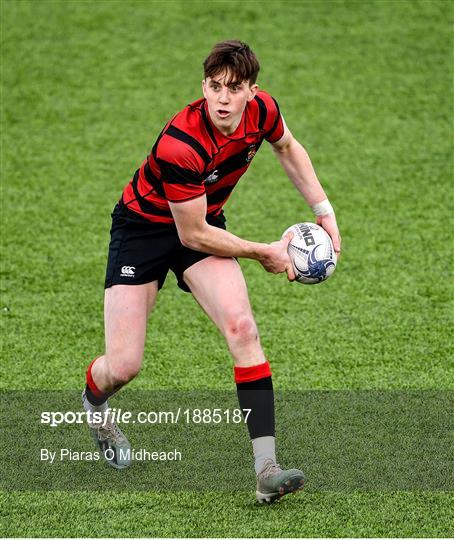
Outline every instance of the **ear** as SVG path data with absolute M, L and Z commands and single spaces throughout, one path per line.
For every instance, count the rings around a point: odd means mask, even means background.
M 206 95 L 206 80 L 204 80 L 206 79 L 202 80 L 202 90 L 204 98 L 208 97 Z
M 259 88 L 257 84 L 253 84 L 249 89 L 249 92 L 248 101 L 251 101 L 255 97 L 257 93 Z

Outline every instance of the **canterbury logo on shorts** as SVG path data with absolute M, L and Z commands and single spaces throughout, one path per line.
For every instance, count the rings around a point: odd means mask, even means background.
M 135 273 L 135 267 L 133 266 L 122 266 L 120 276 L 123 277 L 129 277 L 133 278 Z

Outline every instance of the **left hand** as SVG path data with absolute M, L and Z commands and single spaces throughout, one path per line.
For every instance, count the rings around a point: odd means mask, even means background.
M 328 233 L 332 240 L 334 249 L 338 257 L 340 256 L 341 248 L 341 238 L 337 224 L 335 214 L 328 214 L 321 216 L 317 216 L 316 223 L 319 225 Z

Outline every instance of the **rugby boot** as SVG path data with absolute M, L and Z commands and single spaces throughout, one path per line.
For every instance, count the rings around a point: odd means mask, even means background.
M 102 456 L 106 460 L 108 464 L 117 469 L 125 469 L 131 465 L 131 448 L 130 444 L 116 423 L 108 417 L 106 423 L 103 416 L 103 421 L 99 423 L 93 423 L 87 422 L 89 427 L 90 433 L 99 449 Z
M 272 503 L 288 493 L 294 493 L 304 488 L 304 476 L 303 472 L 297 469 L 282 470 L 280 466 L 271 460 L 267 460 L 264 467 L 257 476 L 257 483 L 256 498 L 259 503 Z

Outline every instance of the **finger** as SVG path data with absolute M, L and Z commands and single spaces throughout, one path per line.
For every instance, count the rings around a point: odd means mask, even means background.
M 287 246 L 290 243 L 294 236 L 294 233 L 291 231 L 289 231 L 283 238 L 282 240 L 285 240 Z
M 340 235 L 338 235 L 334 238 L 333 239 L 333 243 L 334 251 L 339 255 L 341 251 L 341 239 Z
M 286 269 L 287 277 L 290 282 L 295 281 L 296 277 L 295 272 L 293 268 L 293 265 L 290 265 L 286 267 Z

